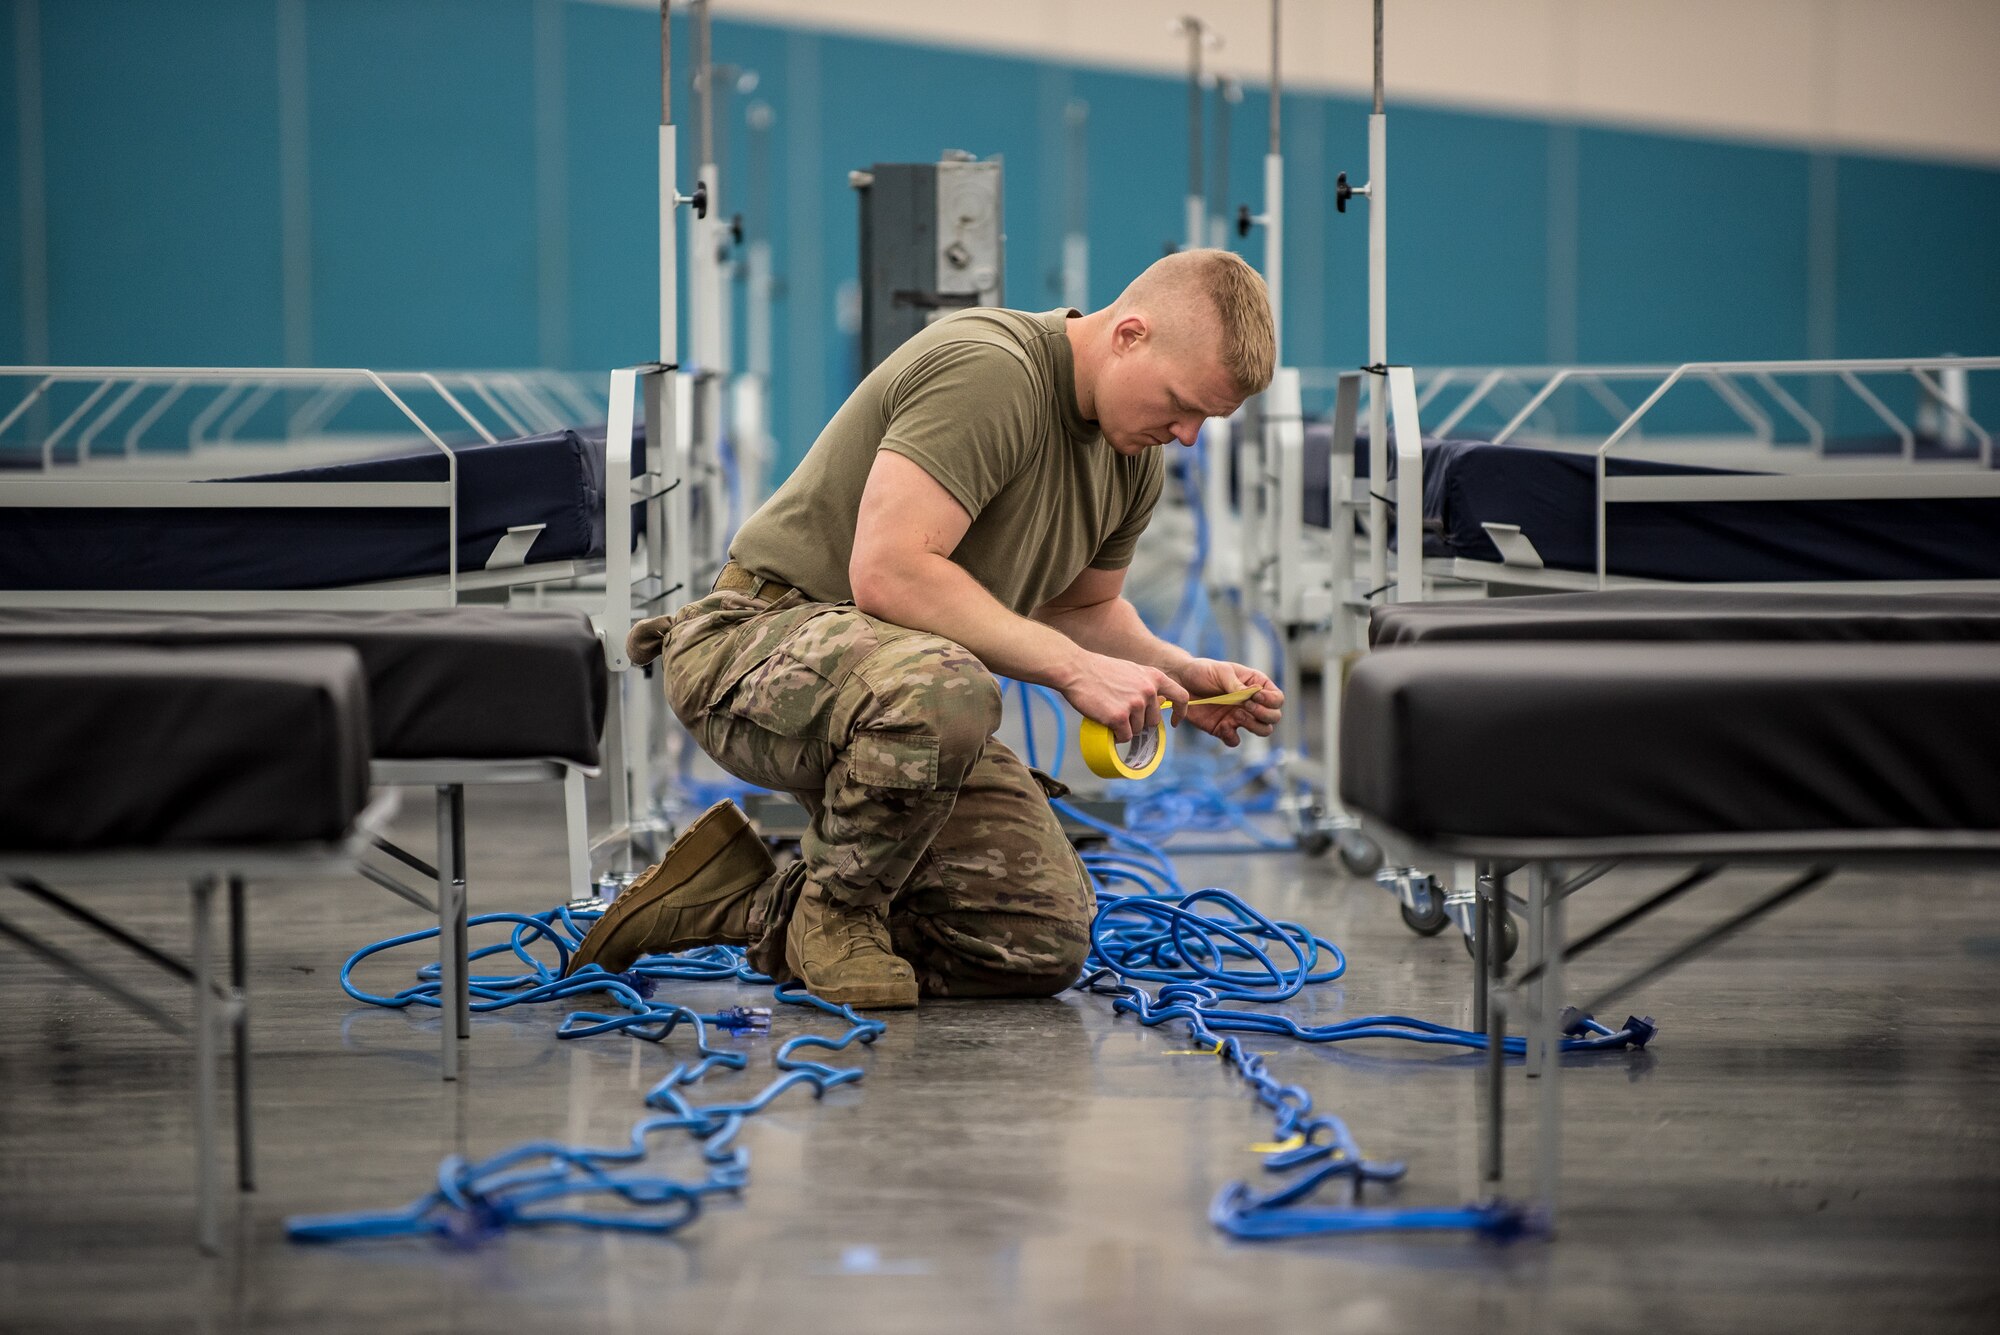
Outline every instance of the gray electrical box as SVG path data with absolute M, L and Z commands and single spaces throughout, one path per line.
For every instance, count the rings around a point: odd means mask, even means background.
M 864 375 L 931 321 L 957 308 L 1001 304 L 1003 289 L 1002 169 L 999 160 L 978 161 L 963 152 L 948 152 L 937 163 L 883 164 L 849 174 L 860 201 L 861 370 Z

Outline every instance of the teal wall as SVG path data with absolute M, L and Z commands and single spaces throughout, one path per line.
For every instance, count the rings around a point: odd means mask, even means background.
M 647 359 L 655 352 L 657 19 L 650 11 L 552 0 L 9 0 L 0 64 L 0 360 L 17 361 L 41 338 L 56 362 L 277 363 L 411 367 L 563 365 L 588 369 Z M 1395 358 L 1420 364 L 2000 352 L 2000 171 L 1392 104 L 1391 339 Z M 717 20 L 715 58 L 755 70 L 774 113 L 770 216 L 746 220 L 777 252 L 777 428 L 786 459 L 797 457 L 853 378 L 853 342 L 836 331 L 835 304 L 857 249 L 849 169 L 961 148 L 1007 160 L 1008 300 L 1029 307 L 1058 302 L 1064 103 L 1088 103 L 1092 300 L 1102 302 L 1179 232 L 1185 156 L 1185 94 L 1179 80 Z M 1365 106 L 1351 98 L 1288 95 L 1288 354 L 1299 364 L 1356 364 L 1365 353 L 1365 208 L 1333 212 L 1333 173 L 1366 177 Z M 49 310 L 44 330 L 26 317 L 17 70 L 41 74 Z M 283 116 L 287 96 L 304 109 L 305 218 L 307 282 L 286 310 Z M 1266 102 L 1252 89 L 1232 116 L 1230 201 L 1257 202 Z M 729 103 L 730 209 L 741 209 L 748 138 L 742 96 Z M 1240 244 L 1259 262 L 1261 233 Z

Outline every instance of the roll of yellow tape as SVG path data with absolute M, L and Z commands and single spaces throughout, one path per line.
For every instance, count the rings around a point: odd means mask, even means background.
M 1163 723 L 1136 735 L 1122 753 L 1107 727 L 1087 718 L 1081 725 L 1079 740 L 1082 756 L 1089 769 L 1099 777 L 1109 779 L 1139 779 L 1151 775 L 1163 760 L 1166 749 L 1166 729 Z
M 1166 751 L 1166 728 L 1163 722 L 1150 731 L 1138 734 L 1122 751 L 1106 726 L 1086 718 L 1082 723 L 1079 733 L 1079 743 L 1083 759 L 1090 770 L 1099 777 L 1109 779 L 1140 779 L 1151 775 L 1163 761 Z M 1251 687 L 1224 694 L 1190 701 L 1190 705 L 1230 705 L 1244 702 L 1256 694 L 1259 688 Z M 1172 702 L 1161 700 L 1162 711 L 1173 708 Z

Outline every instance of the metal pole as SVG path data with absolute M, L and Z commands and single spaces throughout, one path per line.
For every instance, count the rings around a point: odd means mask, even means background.
M 1489 1000 L 1485 958 L 1483 952 L 1486 906 L 1485 884 L 1493 863 L 1476 863 L 1474 875 L 1474 947 L 1471 953 L 1473 964 L 1472 1029 L 1482 1031 L 1486 1029 Z
M 1216 127 L 1215 160 L 1212 184 L 1212 209 L 1207 218 L 1207 245 L 1216 248 L 1226 248 L 1226 218 L 1228 211 L 1230 171 L 1231 105 L 1242 98 L 1241 84 L 1225 76 L 1217 76 L 1215 81 L 1216 101 Z
M 455 784 L 450 789 L 452 864 L 454 871 L 454 916 L 451 948 L 459 963 L 456 991 L 452 1001 L 453 1023 L 458 1039 L 471 1038 L 469 986 L 470 955 L 468 918 L 469 912 L 465 818 L 465 788 Z M 622 777 L 622 767 L 617 773 Z
M 1368 120 L 1369 148 L 1369 364 L 1380 367 L 1388 363 L 1386 272 L 1386 124 L 1383 95 L 1383 0 L 1374 0 L 1374 72 L 1373 111 Z M 1388 522 L 1386 497 L 1388 454 L 1387 429 L 1388 387 L 1385 379 L 1378 377 L 1371 392 L 1369 420 L 1370 442 L 1370 590 L 1380 590 L 1388 584 L 1387 553 Z
M 212 971 L 212 906 L 216 879 L 207 875 L 195 879 L 192 889 L 192 951 L 193 957 L 195 1074 L 194 1083 L 197 1190 L 197 1241 L 201 1251 L 212 1256 L 219 1252 L 219 1213 L 216 1154 L 218 1040 L 216 1032 L 218 1018 Z
M 749 172 L 747 182 L 750 224 L 755 238 L 749 242 L 749 291 L 747 331 L 747 369 L 767 386 L 772 372 L 771 302 L 772 298 L 771 247 L 772 187 L 770 169 L 770 133 L 775 120 L 772 108 L 763 101 L 752 102 L 745 113 L 749 132 Z
M 1270 302 L 1277 353 L 1276 364 L 1283 365 L 1283 264 L 1284 242 L 1283 202 L 1283 159 L 1281 150 L 1280 109 L 1282 93 L 1280 27 L 1281 0 L 1271 0 L 1271 62 L 1268 148 L 1264 166 L 1264 199 L 1266 242 L 1264 273 Z
M 1478 937 L 1475 946 L 1485 978 L 1488 1000 L 1486 1016 L 1485 1089 L 1486 1110 L 1482 1151 L 1482 1176 L 1487 1183 L 1497 1184 L 1504 1178 L 1504 1053 L 1507 1005 L 1501 956 L 1506 913 L 1506 875 L 1495 866 L 1490 884 L 1482 879 L 1479 898 Z
M 695 46 L 694 84 L 696 92 L 697 140 L 700 162 L 705 165 L 714 161 L 713 67 L 709 0 L 692 0 Z
M 1206 208 L 1203 184 L 1203 128 L 1201 84 L 1202 76 L 1202 48 L 1205 26 L 1200 19 L 1189 16 L 1180 21 L 1188 39 L 1188 186 L 1185 204 L 1185 246 L 1190 249 L 1200 248 L 1204 242 Z
M 1072 99 L 1064 109 L 1067 129 L 1065 188 L 1065 234 L 1063 244 L 1063 300 L 1069 307 L 1082 311 L 1089 310 L 1088 270 L 1087 189 L 1088 103 Z
M 1558 1203 L 1561 1142 L 1561 1028 L 1560 1024 L 1566 932 L 1564 895 L 1552 894 L 1545 905 L 1543 1002 L 1538 1020 L 1541 1041 L 1546 1045 L 1547 1061 L 1542 1077 L 1541 1104 L 1538 1121 L 1537 1182 L 1547 1227 L 1554 1228 Z M 1544 878 L 1552 884 L 1560 881 L 1558 869 L 1550 868 Z
M 252 1085 L 252 1062 L 248 1029 L 247 956 L 248 948 L 245 886 L 242 876 L 232 874 L 227 881 L 230 952 L 230 975 L 234 1006 L 231 1022 L 234 1053 L 236 1144 L 239 1189 L 245 1191 L 255 1190 Z
M 454 845 L 450 785 L 436 786 L 436 806 L 438 941 L 440 971 L 439 1012 L 441 1039 L 441 1076 L 445 1081 L 455 1081 L 459 1074 L 457 1002 L 467 964 L 456 948 L 458 937 L 456 926 L 459 909 L 455 901 L 462 872 L 453 865 Z
M 676 140 L 672 112 L 672 82 L 670 0 L 660 0 L 660 82 L 661 116 L 658 136 L 659 254 L 660 284 L 659 324 L 659 362 L 670 366 L 678 362 L 678 317 L 676 209 L 678 205 Z
M 695 39 L 694 87 L 696 91 L 698 174 L 707 191 L 706 213 L 691 224 L 691 250 L 688 258 L 690 293 L 689 325 L 692 359 L 697 372 L 727 371 L 728 355 L 722 331 L 722 298 L 721 249 L 724 224 L 715 147 L 714 87 L 717 73 L 713 60 L 709 0 L 693 0 L 692 15 Z M 703 387 L 706 441 L 715 441 L 721 389 L 713 384 Z
M 1282 84 L 1280 55 L 1281 49 L 1281 0 L 1271 0 L 1271 36 L 1270 41 L 1271 67 L 1268 143 L 1268 152 L 1274 155 L 1280 152 L 1280 99 Z

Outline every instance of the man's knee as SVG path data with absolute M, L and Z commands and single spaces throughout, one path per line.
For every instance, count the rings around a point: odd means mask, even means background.
M 1087 940 L 1063 939 L 1050 953 L 1050 967 L 1045 971 L 1020 976 L 1020 996 L 1043 997 L 1056 995 L 1074 985 L 1081 976 L 1090 948 Z
M 897 953 L 913 963 L 925 994 L 944 997 L 1043 997 L 1057 995 L 1080 978 L 1089 950 L 1088 925 L 1031 914 L 972 911 L 930 915 L 892 912 L 890 924 Z

